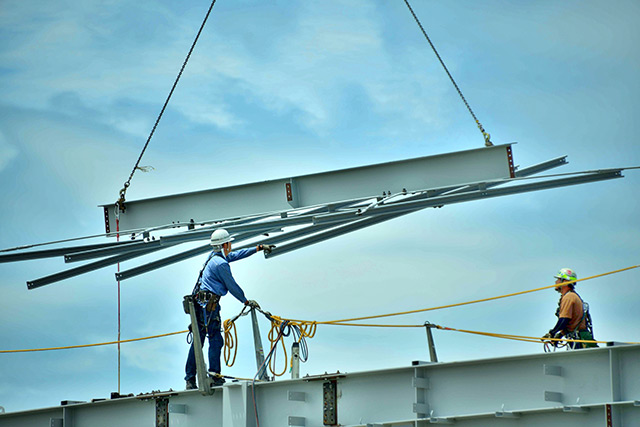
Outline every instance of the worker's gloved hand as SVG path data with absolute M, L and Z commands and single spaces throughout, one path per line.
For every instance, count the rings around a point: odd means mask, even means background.
M 253 309 L 259 309 L 260 307 L 258 303 L 254 300 L 247 300 L 245 303 L 245 305 Z
M 276 247 L 275 245 L 263 244 L 264 245 L 259 245 L 259 250 L 263 250 L 266 254 L 268 254 Z
M 549 333 L 545 334 L 542 338 L 543 340 L 546 339 L 552 338 L 551 334 Z

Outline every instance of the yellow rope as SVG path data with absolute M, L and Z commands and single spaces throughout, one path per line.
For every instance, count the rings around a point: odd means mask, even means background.
M 428 308 L 394 313 L 360 317 L 328 321 L 314 322 L 317 324 L 337 324 L 377 318 L 390 317 L 402 315 L 412 314 L 430 311 L 461 306 L 490 301 L 539 291 L 557 287 L 558 285 L 554 284 L 554 285 L 547 286 L 508 294 L 465 302 L 439 306 Z M 629 270 L 640 267 L 640 265 L 633 266 L 589 277 L 582 279 L 563 282 L 563 284 L 571 284 L 580 281 L 580 282 L 605 276 Z M 285 319 L 293 322 L 306 323 L 311 323 L 310 321 L 291 319 Z
M 224 356 L 225 364 L 229 367 L 233 366 L 235 362 L 237 354 L 237 347 L 234 345 L 237 341 L 237 333 L 235 325 L 235 322 L 229 319 L 226 319 L 223 324 L 224 338 Z M 233 351 L 233 356 L 230 362 L 231 354 L 232 349 Z
M 435 325 L 436 328 L 442 330 L 446 330 L 492 337 L 538 343 L 547 341 L 566 342 L 593 343 L 600 343 L 605 344 L 610 341 L 588 340 L 583 340 L 563 338 L 545 338 L 505 334 L 465 330 Z M 624 344 L 640 344 L 640 342 L 624 342 Z
M 31 352 L 57 350 L 70 349 L 92 347 L 108 345 L 131 342 L 139 341 L 181 334 L 189 331 L 185 330 L 183 331 L 173 332 L 164 334 L 132 339 L 99 343 L 79 345 L 59 347 L 45 348 L 32 349 L 10 350 L 0 350 L 0 353 L 10 353 Z
M 285 321 L 300 328 L 302 338 L 314 338 L 318 325 L 331 325 L 377 327 L 421 327 L 425 325 L 387 325 L 359 324 L 349 323 L 355 321 L 411 314 L 472 304 L 505 298 L 557 287 L 556 283 L 553 285 L 482 299 L 422 309 L 386 314 L 320 322 L 304 320 L 282 318 L 277 316 L 271 316 L 271 329 L 269 333 L 269 338 L 272 350 L 277 343 L 278 335 L 277 331 Z M 48 348 L 13 350 L 0 350 L 0 353 L 17 353 L 69 349 L 91 347 L 146 340 L 185 333 L 187 330 L 133 339 L 81 345 Z M 224 355 L 227 366 L 233 366 L 237 355 L 237 334 L 234 321 L 227 319 L 224 323 Z M 540 342 L 541 338 L 511 335 L 486 333 L 474 331 L 458 330 L 450 328 L 442 328 L 455 331 L 533 342 Z M 567 284 L 584 281 L 638 268 L 640 265 L 636 265 L 625 268 L 577 280 L 563 282 Z M 282 343 L 285 355 L 285 362 L 287 359 L 286 346 Z M 271 371 L 275 376 L 274 367 L 270 366 Z M 572 340 L 578 342 L 586 342 L 579 340 Z M 593 341 L 598 342 L 606 343 L 606 341 Z M 573 341 L 563 339 L 561 341 Z M 233 349 L 233 358 L 231 352 Z M 285 364 L 285 372 L 287 367 Z
M 314 338 L 317 328 L 317 322 L 298 322 L 285 319 L 272 315 L 270 316 L 271 324 L 271 328 L 268 334 L 268 338 L 270 342 L 270 353 L 273 349 L 274 353 L 269 361 L 269 371 L 275 376 L 280 376 L 287 372 L 289 364 L 288 354 L 284 340 L 285 337 L 280 334 L 280 330 L 283 326 L 283 324 L 286 320 L 288 326 L 293 327 L 291 328 L 297 327 L 300 332 L 300 336 L 298 342 L 306 338 Z M 278 341 L 281 344 L 284 355 L 284 366 L 281 372 L 276 372 L 275 362 L 277 358 L 277 351 Z
M 268 338 L 271 344 L 271 349 L 274 350 L 274 354 L 272 356 L 269 360 L 269 369 L 274 376 L 281 376 L 287 371 L 288 365 L 287 350 L 284 341 L 284 337 L 279 334 L 279 332 L 282 322 L 274 318 L 271 322 L 271 326 L 270 330 L 268 334 Z M 284 355 L 284 361 L 285 361 L 283 369 L 280 373 L 277 373 L 275 364 L 276 358 L 278 341 L 281 343 Z

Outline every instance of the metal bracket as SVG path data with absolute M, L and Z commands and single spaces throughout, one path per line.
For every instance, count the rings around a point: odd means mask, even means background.
M 290 416 L 288 418 L 288 425 L 291 426 L 299 426 L 303 427 L 306 426 L 306 420 L 304 417 Z
M 519 418 L 522 416 L 518 413 L 511 412 L 505 411 L 498 411 L 494 413 L 497 418 L 502 418 L 515 419 Z
M 563 408 L 563 412 L 569 413 L 573 413 L 584 414 L 589 412 L 591 408 L 586 407 L 574 406 L 564 406 Z
M 547 401 L 560 402 L 560 404 L 563 400 L 562 393 L 557 392 L 545 391 L 544 394 L 544 400 Z
M 298 401 L 305 402 L 306 400 L 306 393 L 304 392 L 290 391 L 288 391 L 288 400 L 291 401 Z
M 162 397 L 155 399 L 156 416 L 156 420 L 155 427 L 169 427 L 169 398 Z
M 334 426 L 338 425 L 337 402 L 337 380 L 331 380 L 323 383 L 323 425 L 330 426 Z
M 544 364 L 544 375 L 557 376 L 562 376 L 562 370 L 561 366 L 549 365 Z
M 168 409 L 168 411 L 171 415 L 171 413 L 180 414 L 186 414 L 187 412 L 187 405 L 185 404 L 180 404 L 170 403 Z
M 413 387 L 421 389 L 429 389 L 430 387 L 429 378 L 413 377 L 412 382 Z
M 425 403 L 414 403 L 413 406 L 413 412 L 419 414 L 425 414 L 429 412 L 429 406 Z
M 453 424 L 455 423 L 455 419 L 451 418 L 442 418 L 432 417 L 428 419 L 431 424 Z

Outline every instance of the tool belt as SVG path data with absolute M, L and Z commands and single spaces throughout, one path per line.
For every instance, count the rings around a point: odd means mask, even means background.
M 212 312 L 217 309 L 219 300 L 220 300 L 220 296 L 212 292 L 208 291 L 204 291 L 200 290 L 195 294 L 196 300 L 203 305 L 206 305 L 206 311 Z

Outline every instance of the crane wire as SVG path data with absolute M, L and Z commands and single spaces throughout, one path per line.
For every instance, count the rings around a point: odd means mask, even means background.
M 199 38 L 211 12 L 216 0 L 213 0 L 208 10 L 196 36 L 187 55 L 165 102 L 146 141 L 146 142 L 127 181 L 125 182 L 123 187 L 120 191 L 120 197 L 116 203 L 123 213 L 125 210 L 125 195 L 134 174 L 137 169 L 145 171 L 144 167 L 139 166 L 141 160 L 158 125 L 161 118 L 177 85 Z
M 453 77 L 449 71 L 434 45 L 425 30 L 408 1 L 409 0 L 404 0 L 405 3 L 419 27 L 427 41 L 431 47 L 445 71 L 471 115 L 475 121 L 485 140 L 485 147 L 493 146 L 493 144 L 490 140 L 490 134 L 487 133 L 473 111 Z

